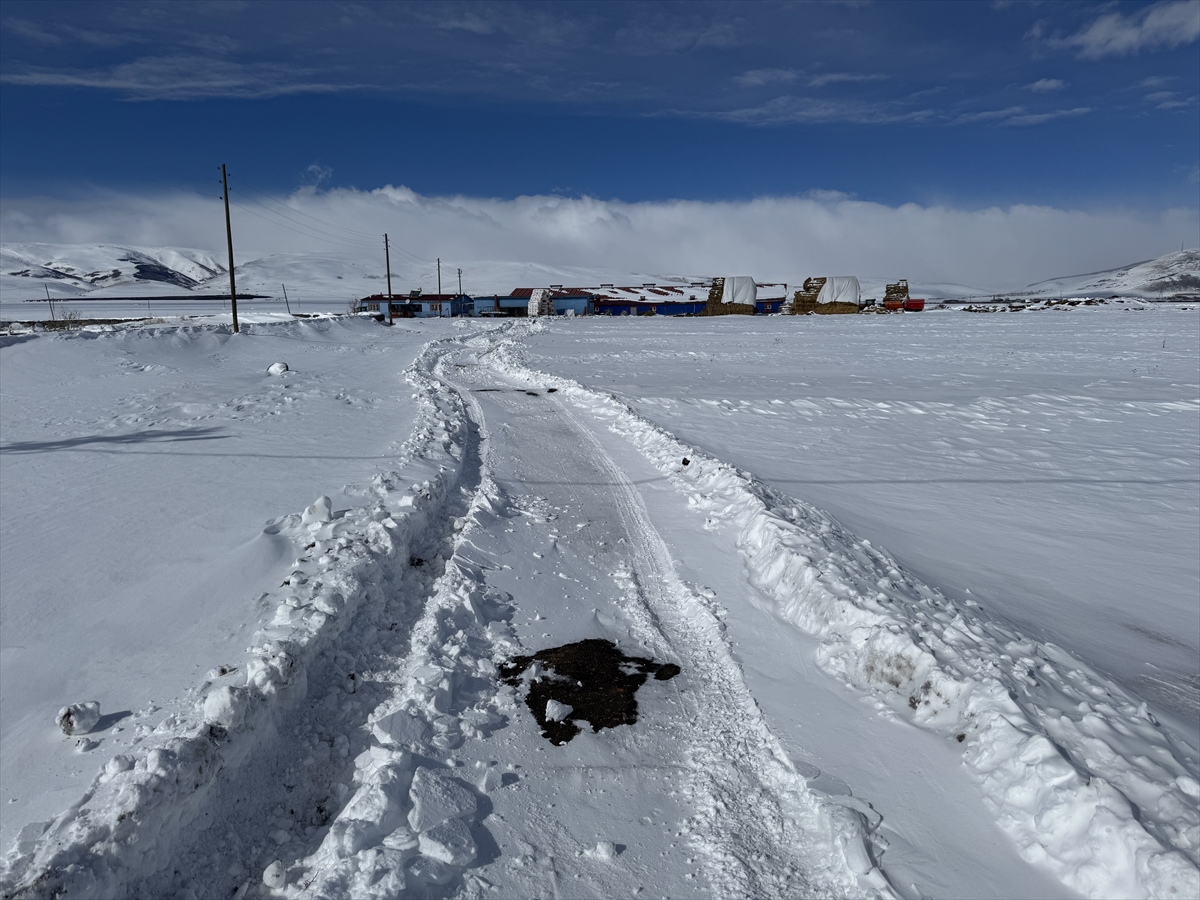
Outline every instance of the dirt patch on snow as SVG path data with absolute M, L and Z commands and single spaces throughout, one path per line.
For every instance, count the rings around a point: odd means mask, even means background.
M 516 657 L 499 668 L 502 680 L 513 686 L 520 684 L 529 672 L 526 702 L 546 739 L 557 745 L 565 744 L 582 731 L 577 721 L 590 722 L 593 731 L 636 723 L 638 716 L 636 693 L 650 675 L 664 682 L 680 673 L 678 665 L 658 663 L 651 659 L 624 655 L 610 640 L 589 639 L 545 650 L 532 655 Z

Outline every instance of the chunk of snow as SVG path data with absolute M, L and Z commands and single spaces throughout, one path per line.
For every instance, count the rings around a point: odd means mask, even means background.
M 616 855 L 616 848 L 614 843 L 607 841 L 599 841 L 594 848 L 584 851 L 584 855 L 588 857 L 605 861 L 611 861 Z
M 290 370 L 287 364 L 283 362 L 276 362 L 269 366 L 267 370 L 268 374 L 273 375 L 280 375 Z
M 429 729 L 425 722 L 418 717 L 411 715 L 407 710 L 403 709 L 385 716 L 374 723 L 373 728 L 374 733 L 381 743 L 405 744 L 422 742 L 428 737 Z
M 561 722 L 573 711 L 573 707 L 551 699 L 547 701 L 546 714 L 546 720 L 554 722 Z
M 263 884 L 268 887 L 274 889 L 281 889 L 286 886 L 286 871 L 281 860 L 274 860 L 264 871 L 262 877 Z
M 410 792 L 413 808 L 409 815 L 409 823 L 416 832 L 422 833 L 449 819 L 475 814 L 476 800 L 472 793 L 449 779 L 425 767 L 419 767 L 414 775 Z
M 204 703 L 204 717 L 206 722 L 220 725 L 228 730 L 240 724 L 244 716 L 248 699 L 245 689 L 228 686 L 221 686 L 209 692 Z
M 448 883 L 454 876 L 454 871 L 441 861 L 430 857 L 420 856 L 409 863 L 408 871 L 413 877 L 426 884 L 443 885 Z
M 465 822 L 457 818 L 451 818 L 419 834 L 419 850 L 425 856 L 452 865 L 464 866 L 474 861 L 477 851 L 475 843 Z
M 332 518 L 332 502 L 328 496 L 322 495 L 311 505 L 305 509 L 302 515 L 302 524 L 322 523 L 329 522 Z
M 86 734 L 96 725 L 100 717 L 100 707 L 98 701 L 85 701 L 61 708 L 55 720 L 65 735 Z

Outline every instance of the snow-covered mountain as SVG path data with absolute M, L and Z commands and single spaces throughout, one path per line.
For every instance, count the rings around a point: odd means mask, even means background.
M 118 288 L 125 292 L 131 287 L 150 285 L 159 293 L 201 289 L 212 279 L 225 274 L 226 268 L 205 251 L 173 248 L 131 248 L 108 245 L 62 245 L 29 243 L 25 244 L 6 244 L 0 247 L 0 286 L 6 291 L 35 289 L 43 283 L 50 287 L 52 296 L 68 298 Z
M 1030 285 L 1023 295 L 1046 296 L 1088 295 L 1097 296 L 1134 296 L 1152 300 L 1173 298 L 1177 294 L 1194 296 L 1200 293 L 1200 250 L 1184 250 L 1152 260 L 1136 263 L 1113 269 L 1079 275 L 1058 277 Z

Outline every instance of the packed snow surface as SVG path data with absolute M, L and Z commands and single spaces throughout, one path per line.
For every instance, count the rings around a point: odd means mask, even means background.
M 1200 319 L 1195 308 L 1073 307 L 999 318 L 954 311 L 901 316 L 422 323 L 388 328 L 360 318 L 253 324 L 237 336 L 219 322 L 2 338 L 2 723 L 4 896 L 468 897 L 509 896 L 1197 896 L 1200 841 L 1196 642 L 1200 627 Z M 565 727 L 591 711 L 551 648 L 608 646 L 661 672 L 636 688 L 636 715 L 551 743 L 540 725 Z M 84 737 L 63 735 L 55 714 L 71 706 L 97 718 Z

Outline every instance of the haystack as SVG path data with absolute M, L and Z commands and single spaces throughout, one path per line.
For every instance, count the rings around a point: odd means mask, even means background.
M 700 314 L 704 316 L 737 315 L 753 315 L 755 311 L 755 295 L 753 278 L 746 276 L 737 276 L 732 278 L 714 277 L 708 299 Z M 750 284 L 746 285 L 747 279 Z
M 859 298 L 860 292 L 858 280 L 852 276 L 806 278 L 802 289 L 795 292 L 792 303 L 786 311 L 794 315 L 811 314 L 855 314 L 859 312 Z

